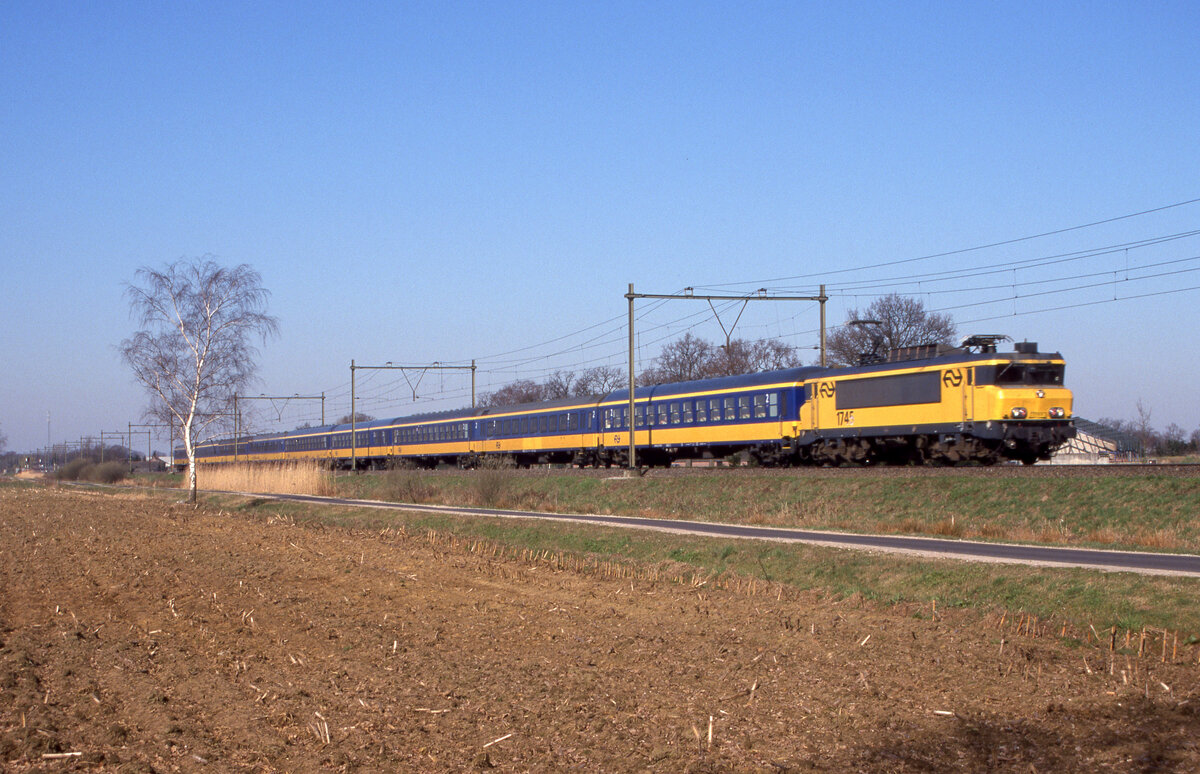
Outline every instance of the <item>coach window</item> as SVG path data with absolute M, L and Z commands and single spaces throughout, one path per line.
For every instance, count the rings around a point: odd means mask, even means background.
M 645 405 L 638 405 L 635 409 L 635 425 L 640 428 L 645 426 Z
M 657 405 L 657 415 L 656 424 L 660 426 L 669 424 L 669 412 L 667 404 L 663 403 Z
M 682 420 L 684 424 L 692 424 L 694 416 L 693 411 L 693 401 L 689 400 L 683 402 L 682 411 Z
M 757 394 L 753 396 L 754 413 L 754 417 L 759 419 L 766 418 L 766 404 L 767 398 L 766 394 Z
M 568 415 L 568 431 L 575 431 L 579 429 L 579 415 L 575 412 L 570 412 Z
M 739 419 L 751 419 L 750 396 L 738 396 L 738 415 Z
M 767 396 L 768 400 L 768 417 L 775 418 L 780 415 L 780 393 L 771 393 Z
M 702 399 L 696 401 L 695 420 L 698 423 L 703 423 L 707 421 L 707 401 Z
M 670 404 L 670 424 L 675 425 L 680 424 L 681 418 L 681 410 L 680 403 L 677 401 Z
M 737 416 L 735 405 L 735 399 L 731 397 L 724 398 L 724 419 L 727 421 L 735 420 Z

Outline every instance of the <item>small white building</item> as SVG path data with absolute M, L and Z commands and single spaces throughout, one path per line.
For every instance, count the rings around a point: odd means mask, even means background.
M 1091 464 L 1128 461 L 1141 456 L 1137 440 L 1128 434 L 1107 426 L 1076 417 L 1074 423 L 1078 434 L 1055 453 L 1051 460 L 1051 464 Z

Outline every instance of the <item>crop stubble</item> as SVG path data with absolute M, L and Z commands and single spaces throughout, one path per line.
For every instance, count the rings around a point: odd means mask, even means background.
M 1195 665 L 1134 658 L 996 629 L 978 615 L 954 611 L 934 619 L 811 595 L 783 600 L 704 587 L 602 578 L 459 550 L 415 536 L 321 529 L 165 504 L 154 498 L 6 488 L 0 496 L 0 766 L 13 772 L 53 765 L 56 770 L 457 770 L 493 766 L 502 770 L 707 771 L 974 771 L 1192 770 L 1199 767 L 1200 698 Z

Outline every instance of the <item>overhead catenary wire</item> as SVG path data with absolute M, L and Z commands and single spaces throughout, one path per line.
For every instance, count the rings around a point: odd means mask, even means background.
M 854 273 L 1011 246 L 1196 204 L 1200 197 L 1167 205 L 1014 238 L 908 258 L 764 280 L 751 280 L 695 286 L 698 290 L 770 285 L 771 292 L 786 292 L 791 288 L 778 282 L 826 279 L 830 294 L 848 299 L 902 291 L 928 298 L 945 297 L 947 302 L 930 311 L 955 311 L 972 308 L 984 309 L 999 303 L 1013 303 L 1013 299 L 1064 297 L 1111 285 L 1114 297 L 1031 309 L 1024 307 L 996 315 L 985 315 L 957 321 L 960 325 L 1140 298 L 1191 292 L 1193 287 L 1163 289 L 1120 295 L 1118 287 L 1184 275 L 1198 270 L 1185 265 L 1200 259 L 1200 255 L 1131 263 L 1132 256 L 1149 248 L 1200 236 L 1199 228 L 1067 251 L 1050 251 L 1042 255 L 979 262 L 949 269 L 852 279 Z M 621 366 L 620 359 L 625 353 L 623 315 L 616 315 L 561 335 L 477 358 L 480 367 L 481 391 L 488 391 L 512 378 L 544 378 L 558 371 L 578 370 L 597 365 Z M 704 310 L 663 321 L 655 318 L 665 301 L 638 309 L 639 347 L 649 358 L 656 345 L 703 326 L 710 318 Z M 1121 255 L 1121 267 L 1094 265 L 1054 276 L 1020 277 L 1022 271 L 1041 271 Z M 397 405 L 385 391 L 395 389 L 397 380 L 376 383 L 364 381 L 364 393 L 375 393 L 378 397 L 364 395 L 365 407 Z M 801 312 L 775 321 L 774 330 L 789 324 L 792 341 L 801 341 L 817 332 L 797 325 Z M 962 281 L 1006 273 L 1013 273 L 1011 281 L 965 285 Z M 463 391 L 452 388 L 429 393 L 433 401 L 461 399 Z M 332 402 L 349 395 L 348 382 L 324 390 Z M 1011 290 L 1002 297 L 974 298 L 953 304 L 953 296 L 969 296 L 999 290 Z M 744 332 L 771 330 L 771 324 L 750 322 L 742 324 Z M 1174 265 L 1182 268 L 1172 271 L 1152 271 Z
M 1200 197 L 1179 202 L 1072 226 L 1060 228 L 1029 235 L 1001 240 L 979 245 L 934 253 L 905 259 L 901 259 L 813 273 L 772 278 L 763 280 L 746 280 L 730 283 L 702 286 L 706 289 L 716 289 L 752 285 L 768 285 L 786 281 L 802 279 L 826 278 L 827 287 L 833 284 L 827 278 L 836 275 L 913 263 L 1011 245 L 1082 230 L 1200 203 Z

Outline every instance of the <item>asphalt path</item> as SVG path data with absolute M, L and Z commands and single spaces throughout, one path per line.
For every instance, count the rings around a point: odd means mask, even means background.
M 248 496 L 306 503 L 499 518 L 536 519 L 658 531 L 712 537 L 801 543 L 870 551 L 905 553 L 931 557 L 988 562 L 1088 568 L 1108 571 L 1200 577 L 1200 555 L 1070 548 L 890 535 L 859 534 L 814 530 L 759 527 L 746 525 L 608 515 L 562 514 L 531 511 L 384 502 L 380 501 L 281 494 L 231 493 Z

